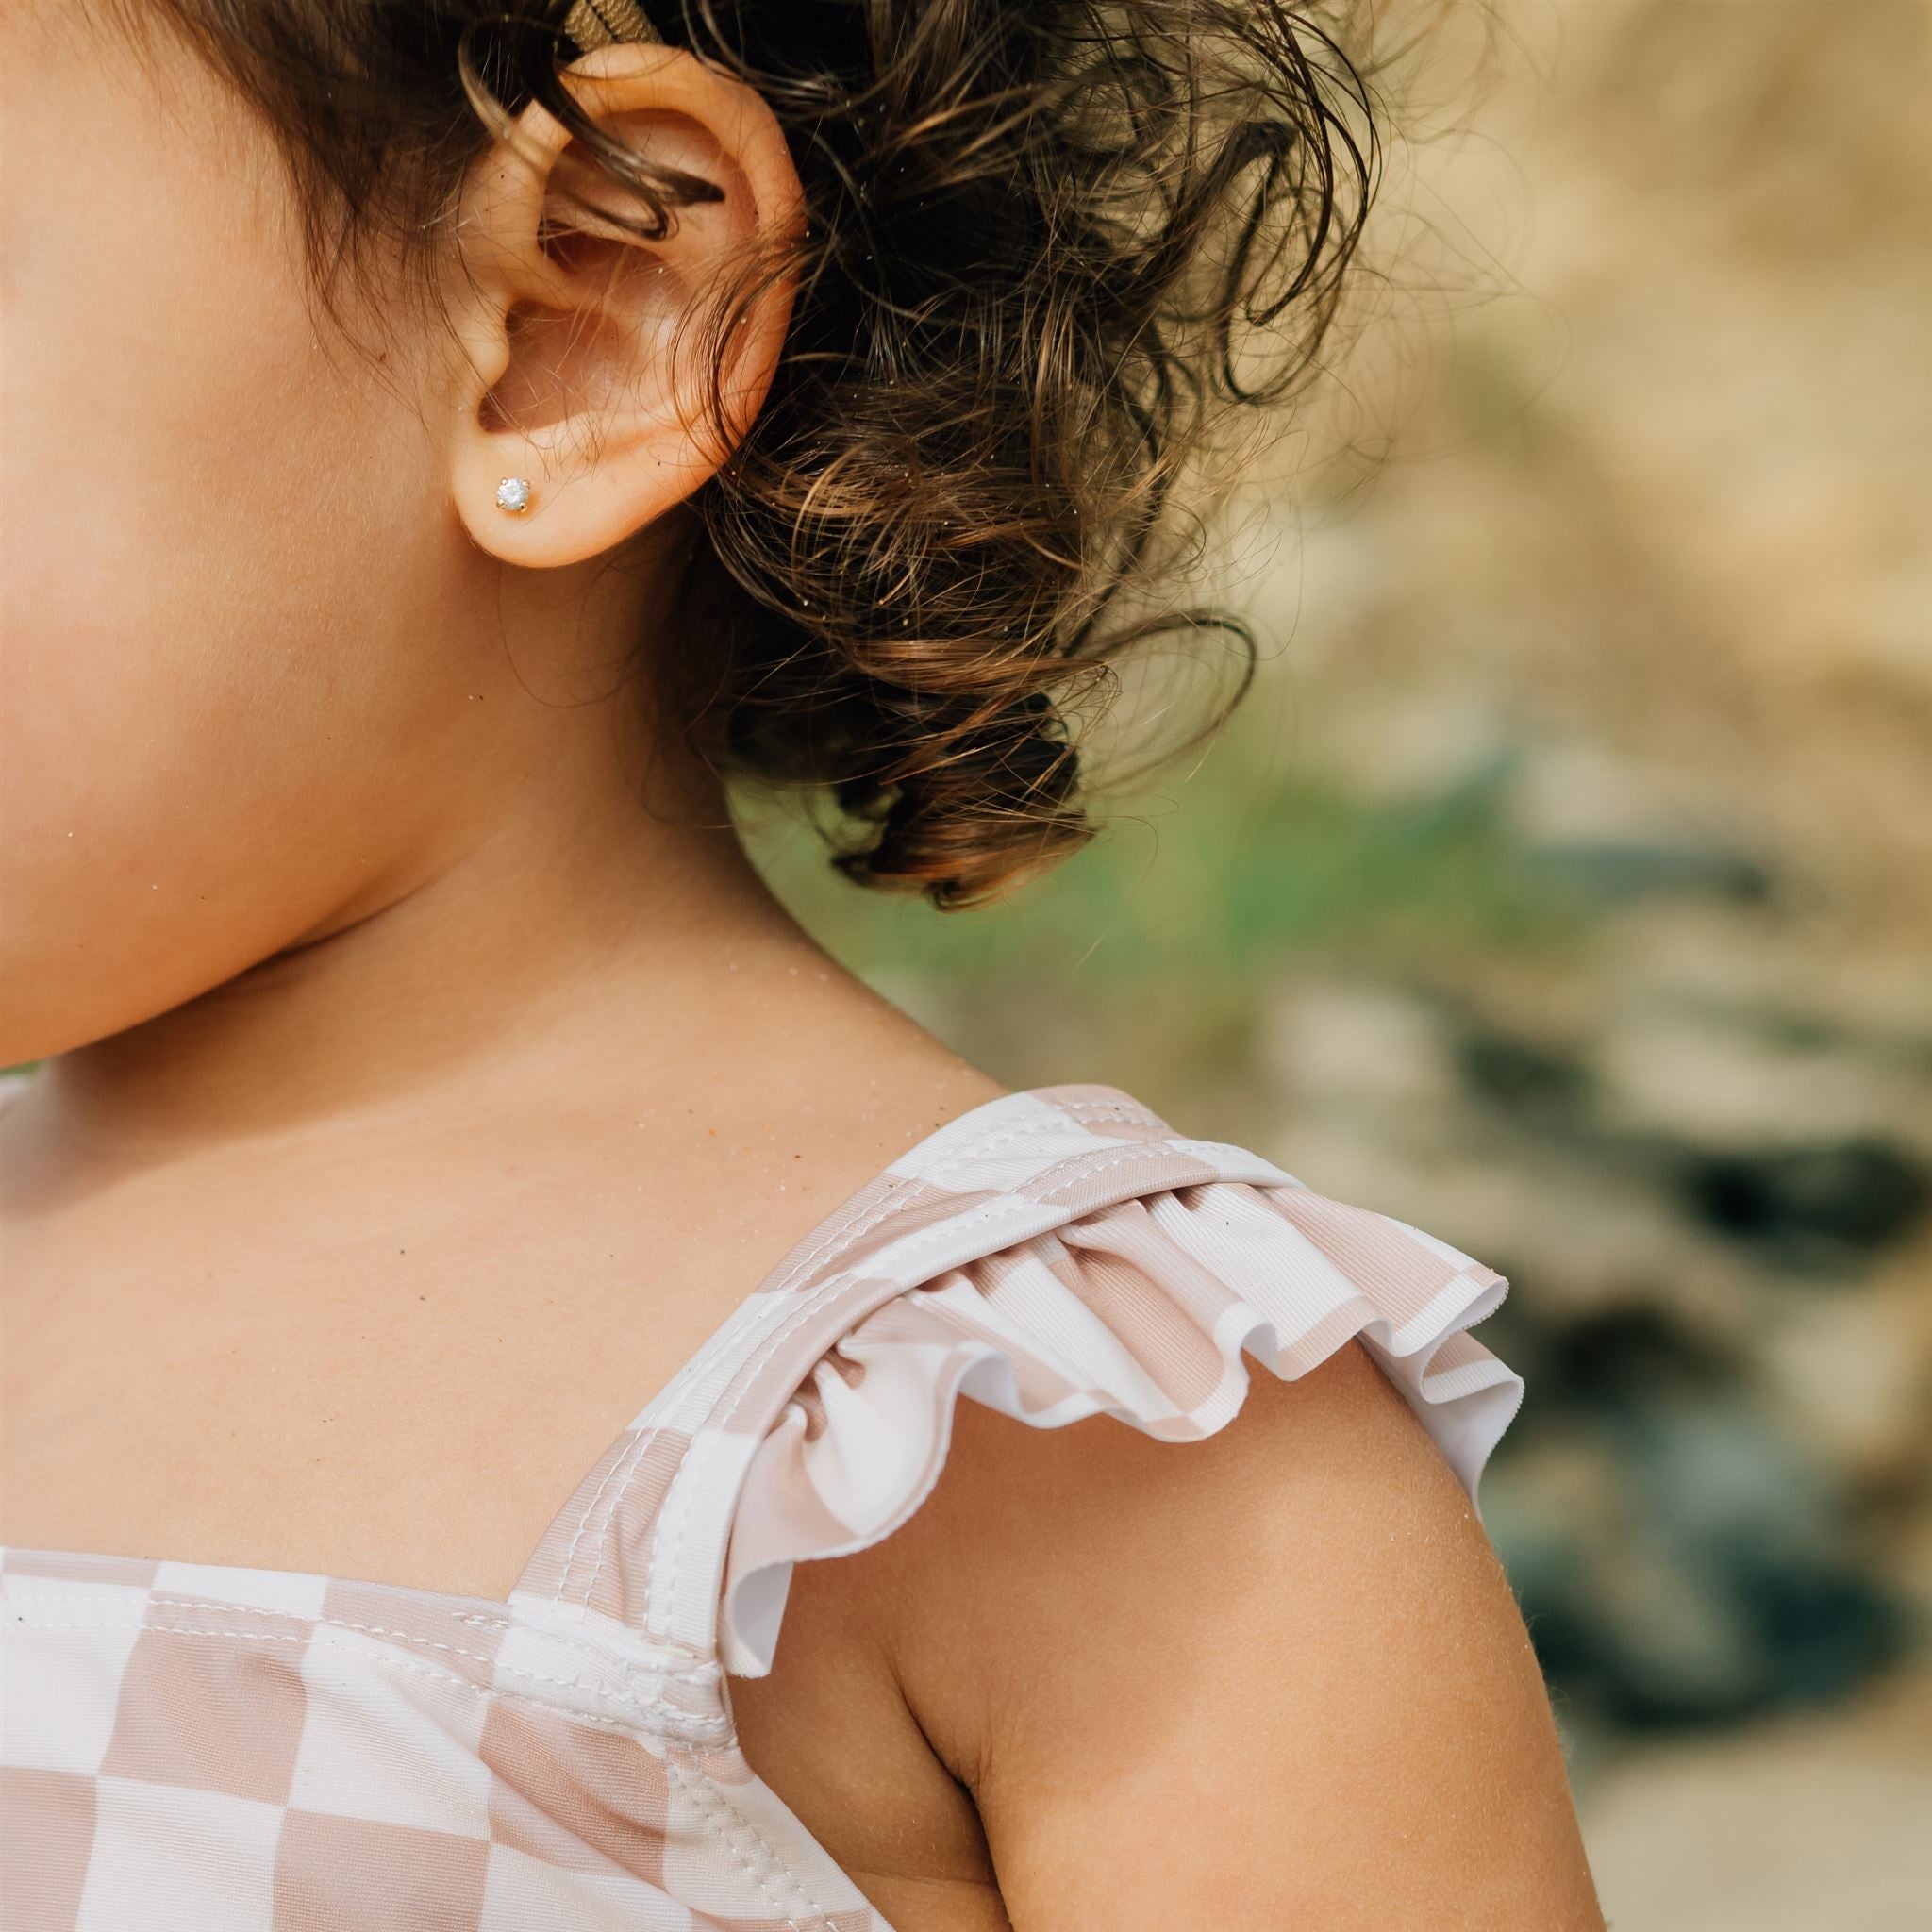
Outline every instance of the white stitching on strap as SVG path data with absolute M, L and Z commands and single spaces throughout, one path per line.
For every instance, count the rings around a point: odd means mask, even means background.
M 781 1915 L 782 1924 L 792 1932 L 806 1932 L 771 1886 L 772 1877 L 780 1877 L 803 1905 L 814 1925 L 829 1925 L 833 1917 L 807 1891 L 798 1877 L 776 1853 L 754 1822 L 706 1774 L 678 1764 L 669 1752 L 662 1761 L 668 1772 L 679 1779 L 686 1793 L 704 1811 L 709 1803 L 708 1815 L 714 1824 L 721 1819 L 744 1830 L 762 1856 L 762 1867 L 741 1859 L 741 1868 L 753 1878 L 763 1900 Z
M 682 1711 L 659 1699 L 609 1691 L 604 1687 L 536 1673 L 498 1661 L 495 1672 L 529 1682 L 602 1696 L 631 1706 L 639 1714 L 637 1721 L 614 1719 L 575 1708 L 554 1696 L 520 1691 L 496 1683 L 484 1685 L 452 1671 L 355 1641 L 339 1641 L 331 1647 L 336 1654 L 355 1657 L 393 1669 L 407 1671 L 488 1697 L 497 1697 L 538 1706 L 578 1722 L 636 1737 L 641 1731 L 655 1736 L 673 1735 L 692 1742 L 715 1746 L 728 1740 L 731 1733 L 728 1716 L 704 1717 Z M 40 1630 L 137 1631 L 210 1641 L 282 1643 L 311 1653 L 313 1641 L 308 1635 L 245 1629 L 189 1627 L 167 1622 L 63 1618 L 42 1615 L 15 1604 L 8 1612 L 17 1625 Z M 643 1721 L 647 1714 L 669 1722 L 668 1732 Z

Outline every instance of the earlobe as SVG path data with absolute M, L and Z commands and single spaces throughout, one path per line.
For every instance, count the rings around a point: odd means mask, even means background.
M 564 125 L 534 102 L 475 167 L 462 193 L 459 270 L 449 299 L 459 348 L 448 421 L 452 503 L 474 541 L 507 562 L 541 569 L 581 561 L 615 547 L 703 486 L 746 432 L 774 375 L 792 298 L 792 278 L 761 271 L 722 352 L 717 345 L 742 277 L 798 239 L 804 200 L 780 128 L 760 96 L 677 49 L 622 44 L 597 50 L 569 70 L 564 84 L 600 128 L 638 155 L 650 174 L 704 180 L 716 193 L 701 202 L 669 197 L 668 224 L 638 190 L 592 168 Z

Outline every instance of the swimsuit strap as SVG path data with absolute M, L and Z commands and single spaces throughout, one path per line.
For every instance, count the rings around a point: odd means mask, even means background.
M 1278 1168 L 1241 1149 L 1186 1140 L 1123 1091 L 1098 1083 L 1072 1083 L 1006 1093 L 965 1112 L 909 1149 L 799 1242 L 608 1449 L 547 1531 L 512 1597 L 558 1615 L 608 1617 L 653 1641 L 708 1657 L 715 1654 L 720 1591 L 738 1497 L 756 1450 L 802 1383 L 854 1325 L 894 1298 L 965 1264 L 1058 1228 L 1110 1201 L 1227 1177 L 1293 1184 Z

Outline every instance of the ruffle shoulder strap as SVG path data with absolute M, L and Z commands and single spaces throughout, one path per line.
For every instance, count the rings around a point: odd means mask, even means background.
M 1117 1090 L 1081 1085 L 1007 1097 L 1059 1115 L 1059 1138 L 984 1149 L 982 1172 L 948 1174 L 949 1187 L 1039 1206 L 1058 1196 L 1058 1213 L 1024 1215 L 1012 1239 L 931 1242 L 905 1285 L 868 1294 L 829 1344 L 816 1343 L 749 1454 L 724 1557 L 718 1655 L 728 1672 L 758 1677 L 771 1669 L 793 1564 L 854 1553 L 885 1539 L 917 1510 L 939 1478 L 962 1393 L 1032 1427 L 1051 1428 L 1105 1412 L 1159 1440 L 1194 1441 L 1219 1431 L 1241 1407 L 1251 1376 L 1244 1353 L 1285 1380 L 1302 1376 L 1355 1336 L 1403 1393 L 1476 1505 L 1480 1473 L 1521 1403 L 1523 1381 L 1468 1332 L 1504 1300 L 1504 1278 L 1440 1240 L 1387 1215 L 1327 1199 L 1246 1149 L 1183 1137 Z M 1086 1143 L 1067 1169 L 1069 1135 Z

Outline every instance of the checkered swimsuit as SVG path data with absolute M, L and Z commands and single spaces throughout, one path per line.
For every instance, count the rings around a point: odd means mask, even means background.
M 291 1572 L 25 1550 L 0 1552 L 5 1676 L 0 1720 L 0 1853 L 7 1932 L 890 1932 L 882 1918 L 740 1753 L 724 1676 L 769 1671 L 793 1563 L 874 1544 L 914 1512 L 938 1478 L 960 1392 L 1040 1428 L 1106 1412 L 1163 1441 L 1191 1441 L 1220 1429 L 1241 1406 L 1253 1360 L 1294 1379 L 1356 1335 L 1409 1401 L 1469 1492 L 1521 1400 L 1522 1381 L 1466 1332 L 1503 1299 L 1500 1276 L 1406 1224 L 1324 1198 L 1251 1151 L 1182 1137 L 1117 1088 L 1081 1083 L 1002 1093 L 924 1138 L 802 1240 L 608 1450 L 543 1536 L 517 1587 L 503 1602 Z

